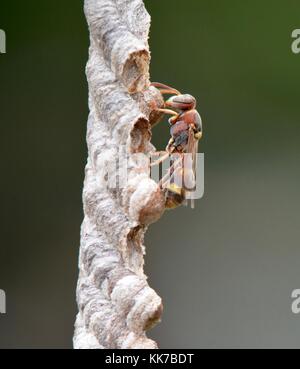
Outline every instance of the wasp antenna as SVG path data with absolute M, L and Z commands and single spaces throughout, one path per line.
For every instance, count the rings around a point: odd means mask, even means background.
M 153 82 L 152 81 L 151 86 L 158 88 L 162 94 L 170 94 L 181 95 L 181 93 L 176 89 L 164 84 L 157 82 Z

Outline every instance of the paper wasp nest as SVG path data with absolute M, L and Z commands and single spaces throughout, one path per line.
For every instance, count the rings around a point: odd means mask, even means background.
M 164 210 L 164 197 L 156 183 L 149 178 L 149 169 L 142 158 L 153 149 L 150 142 L 151 134 L 151 124 L 149 120 L 152 103 L 155 98 L 158 105 L 162 103 L 161 95 L 153 87 L 149 88 L 149 54 L 148 37 L 150 18 L 141 0 L 85 0 L 85 12 L 90 32 L 90 44 L 89 59 L 86 70 L 89 87 L 89 102 L 90 112 L 87 129 L 88 158 L 83 193 L 84 212 L 85 216 L 82 226 L 79 265 L 80 272 L 77 291 L 78 313 L 75 327 L 74 348 L 156 348 L 156 343 L 146 337 L 145 331 L 159 321 L 162 310 L 161 298 L 148 285 L 143 270 L 143 257 L 144 253 L 143 238 L 147 225 L 159 219 Z M 116 172 L 122 160 L 127 160 L 129 165 L 127 182 L 124 187 L 116 188 L 109 186 L 108 173 Z

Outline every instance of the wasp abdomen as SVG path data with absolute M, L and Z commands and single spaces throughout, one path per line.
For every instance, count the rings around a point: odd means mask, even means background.
M 167 186 L 165 195 L 166 197 L 165 207 L 168 209 L 172 209 L 177 207 L 181 205 L 185 199 L 183 189 L 175 184 L 173 183 L 168 186 Z

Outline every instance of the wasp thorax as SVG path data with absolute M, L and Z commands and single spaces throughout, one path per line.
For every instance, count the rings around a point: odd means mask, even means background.
M 196 100 L 192 95 L 186 94 L 182 94 L 184 95 L 180 95 L 174 96 L 168 99 L 165 104 L 168 108 L 169 107 L 181 110 L 187 110 L 194 109 L 196 106 Z

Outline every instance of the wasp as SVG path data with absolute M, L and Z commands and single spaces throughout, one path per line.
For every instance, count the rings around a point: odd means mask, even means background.
M 173 95 L 166 100 L 163 108 L 155 109 L 164 114 L 171 115 L 168 121 L 171 127 L 170 132 L 171 137 L 165 150 L 160 158 L 151 164 L 151 166 L 158 165 L 168 158 L 171 157 L 171 165 L 166 175 L 161 179 L 160 184 L 165 193 L 166 208 L 171 209 L 183 204 L 186 200 L 187 194 L 191 189 L 195 187 L 196 179 L 196 162 L 198 147 L 198 143 L 202 136 L 202 121 L 200 115 L 196 109 L 196 99 L 189 94 L 182 94 L 177 90 L 162 83 L 154 82 L 150 84 L 158 89 L 163 94 Z M 192 199 L 192 207 L 195 207 Z

